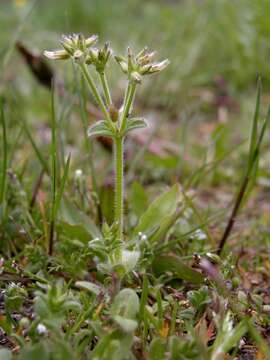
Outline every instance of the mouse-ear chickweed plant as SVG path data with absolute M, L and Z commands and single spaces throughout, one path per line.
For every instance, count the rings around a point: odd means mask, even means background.
M 80 34 L 74 34 L 67 36 L 63 36 L 61 40 L 62 49 L 51 51 L 45 51 L 44 54 L 47 58 L 54 60 L 65 60 L 70 59 L 74 61 L 78 66 L 90 88 L 92 94 L 103 115 L 103 119 L 98 121 L 88 129 L 88 133 L 89 137 L 98 136 L 104 136 L 111 137 L 113 141 L 113 145 L 115 173 L 115 202 L 113 232 L 112 230 L 116 250 L 113 257 L 119 263 L 124 255 L 123 220 L 124 184 L 124 144 L 125 138 L 129 132 L 135 129 L 147 127 L 147 123 L 144 118 L 132 117 L 132 110 L 137 86 L 141 84 L 145 76 L 158 73 L 167 67 L 169 63 L 167 59 L 160 62 L 153 62 L 155 52 L 149 52 L 146 47 L 136 55 L 128 47 L 126 56 L 113 56 L 113 52 L 108 42 L 101 48 L 95 48 L 98 38 L 95 34 L 87 38 Z M 121 108 L 117 110 L 113 103 L 110 90 L 107 79 L 107 66 L 112 56 L 116 60 L 127 79 L 127 84 L 123 101 Z M 101 86 L 97 86 L 92 73 L 96 72 Z M 102 94 L 98 89 L 102 88 Z

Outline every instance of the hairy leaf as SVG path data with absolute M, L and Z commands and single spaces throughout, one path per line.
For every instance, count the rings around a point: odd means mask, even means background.
M 89 137 L 96 136 L 104 136 L 113 137 L 114 135 L 114 133 L 110 127 L 107 121 L 103 120 L 100 120 L 88 128 L 88 129 L 87 133 Z

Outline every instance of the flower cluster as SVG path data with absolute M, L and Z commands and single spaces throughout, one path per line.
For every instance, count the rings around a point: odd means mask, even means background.
M 124 73 L 129 75 L 131 79 L 140 84 L 143 76 L 146 75 L 156 73 L 161 71 L 166 68 L 169 63 L 169 59 L 159 62 L 153 62 L 153 59 L 156 53 L 154 52 L 149 52 L 147 46 L 143 50 L 136 55 L 133 54 L 131 49 L 129 47 L 128 49 L 126 58 L 122 56 L 115 56 L 115 58 Z
M 99 49 L 94 47 L 99 37 L 95 35 L 86 38 L 81 34 L 73 34 L 68 36 L 62 36 L 61 44 L 63 49 L 51 51 L 45 51 L 44 54 L 48 59 L 59 60 L 72 58 L 77 61 L 82 60 L 85 64 L 94 66 L 99 74 L 103 74 L 107 63 L 113 53 L 107 41 L 104 46 L 105 47 Z M 166 68 L 169 63 L 168 59 L 158 62 L 153 61 L 156 52 L 149 52 L 147 47 L 146 47 L 135 56 L 130 48 L 128 48 L 127 53 L 127 57 L 119 56 L 115 56 L 115 58 L 124 73 L 127 74 L 130 80 L 141 84 L 143 76 L 159 72 Z
M 98 39 L 98 35 L 93 35 L 86 39 L 82 34 L 74 34 L 67 36 L 63 35 L 60 42 L 64 49 L 55 50 L 51 51 L 44 51 L 44 55 L 48 58 L 54 60 L 63 60 L 71 58 L 78 60 L 82 58 L 87 56 L 89 48 L 96 43 Z
M 102 49 L 94 48 L 90 48 L 88 54 L 86 58 L 86 63 L 94 65 L 98 73 L 104 73 L 104 70 L 109 59 L 112 54 L 112 50 L 110 49 L 109 44 L 107 41 Z

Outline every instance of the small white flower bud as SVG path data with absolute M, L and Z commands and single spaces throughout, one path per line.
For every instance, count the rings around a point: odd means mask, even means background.
M 41 323 L 39 323 L 37 327 L 37 333 L 40 335 L 45 335 L 48 331 L 46 327 L 46 326 Z
M 141 83 L 143 75 L 153 74 L 161 71 L 167 67 L 170 61 L 167 59 L 163 61 L 154 63 L 152 61 L 155 55 L 155 52 L 148 52 L 148 48 L 145 48 L 134 57 L 133 53 L 130 47 L 127 50 L 127 57 L 125 58 L 121 56 L 115 56 L 116 61 L 118 62 L 123 72 L 128 74 L 131 79 L 137 83 Z
M 165 60 L 159 63 L 156 63 L 152 65 L 150 71 L 149 69 L 149 73 L 154 73 L 159 72 L 165 69 L 169 64 L 170 63 L 168 59 Z
M 84 172 L 80 169 L 76 169 L 75 174 L 75 178 L 77 179 L 81 178 L 81 177 L 83 173 Z
M 143 234 L 141 237 L 142 242 L 143 241 L 146 241 L 148 238 L 146 234 Z

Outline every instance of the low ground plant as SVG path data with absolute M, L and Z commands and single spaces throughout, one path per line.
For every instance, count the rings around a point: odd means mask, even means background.
M 208 225 L 214 220 L 226 219 L 223 214 L 216 213 L 206 217 L 195 205 L 193 192 L 188 186 L 195 179 L 202 178 L 209 169 L 204 167 L 195 172 L 184 185 L 174 181 L 151 202 L 141 181 L 125 182 L 125 170 L 130 164 L 125 149 L 126 140 L 136 130 L 145 131 L 150 124 L 136 113 L 135 96 L 147 77 L 163 71 L 169 64 L 168 60 L 154 62 L 155 53 L 145 48 L 137 54 L 129 47 L 125 56 L 115 55 L 109 43 L 97 48 L 97 36 L 84 37 L 81 33 L 61 38 L 62 49 L 43 52 L 51 60 L 69 60 L 74 68 L 74 92 L 78 91 L 78 106 L 84 131 L 85 150 L 91 153 L 89 179 L 80 168 L 71 176 L 72 154 L 65 152 L 62 129 L 64 114 L 58 111 L 58 85 L 56 81 L 51 84 L 50 150 L 48 159 L 38 147 L 25 119 L 20 120 L 21 132 L 25 134 L 34 152 L 41 171 L 33 196 L 29 200 L 22 186 L 23 170 L 16 174 L 8 167 L 13 154 L 7 129 L 7 106 L 1 101 L 2 155 L 0 188 L 1 244 L 0 277 L 6 282 L 0 290 L 3 309 L 0 318 L 1 335 L 5 346 L 0 349 L 0 359 L 43 360 L 72 359 L 147 359 L 151 360 L 176 359 L 214 360 L 241 357 L 246 347 L 251 347 L 258 358 L 270 358 L 267 336 L 269 325 L 269 306 L 258 291 L 247 292 L 241 281 L 243 269 L 227 243 L 238 215 L 243 208 L 255 183 L 263 140 L 270 116 L 269 111 L 261 126 L 261 80 L 258 81 L 257 99 L 249 143 L 248 154 L 244 154 L 245 170 L 234 202 L 221 236 L 214 239 Z M 113 192 L 101 182 L 93 160 L 93 138 L 105 143 L 112 151 L 113 167 Z M 124 75 L 126 87 L 122 101 L 116 100 L 109 84 L 113 59 Z M 88 103 L 97 105 L 95 112 L 99 118 L 88 127 Z M 75 136 L 75 144 L 83 141 Z

